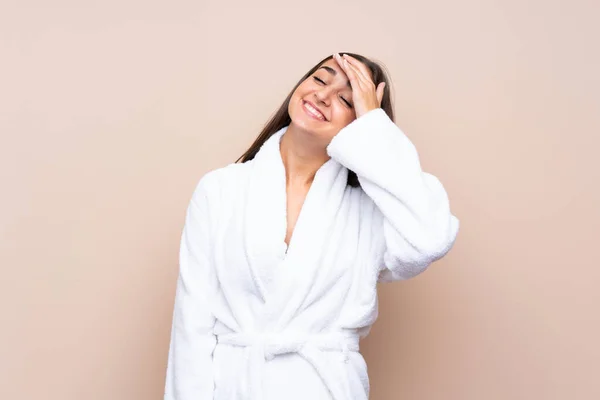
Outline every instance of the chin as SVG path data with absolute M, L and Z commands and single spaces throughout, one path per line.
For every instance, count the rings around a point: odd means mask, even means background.
M 320 136 L 320 132 L 322 132 L 324 127 L 323 128 L 324 122 L 315 121 L 307 117 L 301 115 L 299 116 L 291 116 L 291 120 L 294 125 L 302 130 L 315 135 L 316 136 Z

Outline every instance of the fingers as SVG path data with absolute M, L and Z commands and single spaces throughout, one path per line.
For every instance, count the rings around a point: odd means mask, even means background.
M 347 58 L 343 56 L 339 57 L 339 62 L 343 67 L 349 78 L 352 76 L 360 86 L 360 88 L 368 88 L 369 81 L 365 79 L 363 75 L 358 68 L 351 64 Z
M 362 89 L 362 85 L 357 74 L 350 64 L 343 58 L 337 53 L 334 56 L 334 58 L 346 74 L 350 82 L 352 87 L 358 89 Z
M 364 87 L 370 87 L 375 89 L 375 84 L 371 78 L 370 71 L 366 65 L 355 58 L 344 53 L 343 57 L 350 65 L 357 74 L 363 83 Z M 385 82 L 380 82 L 376 89 L 376 97 L 379 105 L 381 105 L 385 88 Z
M 344 53 L 343 57 L 357 72 L 357 74 L 361 79 L 364 83 L 369 83 L 375 86 L 370 76 L 371 76 L 370 72 L 366 65 L 358 60 Z
M 370 71 L 365 64 L 352 57 L 345 54 L 341 57 L 337 52 L 332 56 L 349 79 L 352 90 L 352 95 L 357 117 L 373 109 L 381 106 L 386 84 L 383 81 L 376 86 L 371 77 Z

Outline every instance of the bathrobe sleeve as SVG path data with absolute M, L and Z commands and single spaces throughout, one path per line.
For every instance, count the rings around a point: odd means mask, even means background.
M 416 148 L 409 139 L 380 107 L 363 115 L 342 129 L 332 140 L 326 149 L 329 155 L 350 170 L 356 173 L 363 190 L 373 201 L 382 214 L 382 227 L 385 245 L 379 277 L 380 283 L 411 278 L 422 272 L 433 262 L 444 256 L 454 244 L 459 226 L 459 221 L 450 211 L 448 196 L 441 182 L 433 175 L 422 171 Z
M 209 219 L 214 215 L 214 209 L 209 213 L 208 193 L 208 173 L 199 181 L 187 209 L 184 227 L 181 238 L 179 258 L 179 271 L 176 287 L 175 300 L 167 367 L 164 400 L 212 400 L 214 388 L 212 354 L 216 344 L 216 338 L 212 331 L 216 320 L 210 310 L 210 297 L 216 287 L 216 278 L 210 263 Z

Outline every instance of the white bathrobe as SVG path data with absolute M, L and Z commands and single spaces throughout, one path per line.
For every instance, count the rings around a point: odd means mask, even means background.
M 359 338 L 366 336 L 377 317 L 377 283 L 412 278 L 453 247 L 460 221 L 450 212 L 448 195 L 437 177 L 422 171 L 415 146 L 380 108 L 360 117 L 341 130 L 326 148 L 330 159 L 317 171 L 300 213 L 288 248 L 285 243 L 286 229 L 286 177 L 280 151 L 280 140 L 287 128 L 283 128 L 268 139 L 253 160 L 242 164 L 232 164 L 209 172 L 200 179 L 188 208 L 181 241 L 179 278 L 177 284 L 164 400 L 269 400 L 368 399 L 369 387 L 366 364 L 358 348 Z M 361 187 L 347 186 L 348 169 L 357 174 Z

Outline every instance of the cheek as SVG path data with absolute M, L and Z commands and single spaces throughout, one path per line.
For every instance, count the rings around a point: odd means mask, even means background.
M 340 125 L 340 128 L 347 125 L 355 119 L 355 111 L 344 106 L 340 104 L 334 108 L 334 116 L 336 125 Z
M 301 100 L 305 95 L 306 91 L 302 84 L 301 85 L 297 87 L 295 91 L 292 94 L 288 108 L 289 111 L 294 108 L 297 107 L 300 102 L 300 98 Z
M 295 89 L 294 95 L 304 95 L 314 89 L 315 84 L 309 80 L 308 79 L 304 81 Z
M 299 86 L 296 89 L 293 93 L 290 99 L 290 107 L 298 107 L 301 102 L 302 98 L 306 97 L 310 90 L 305 83 L 304 83 Z

